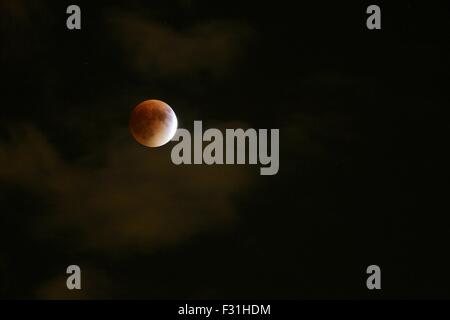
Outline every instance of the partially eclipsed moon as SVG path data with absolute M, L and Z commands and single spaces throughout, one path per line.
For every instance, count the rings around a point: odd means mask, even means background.
M 146 100 L 137 105 L 131 113 L 130 122 L 130 130 L 136 141 L 145 146 L 150 147 L 156 147 L 164 145 L 172 139 L 176 132 L 178 123 L 174 112 L 169 105 L 159 100 Z

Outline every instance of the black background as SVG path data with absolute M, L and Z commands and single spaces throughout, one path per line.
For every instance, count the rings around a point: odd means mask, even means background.
M 127 126 L 130 107 L 146 97 L 163 97 L 167 101 L 188 101 L 196 106 L 191 112 L 196 119 L 241 120 L 256 128 L 280 128 L 280 172 L 272 177 L 257 176 L 255 185 L 236 199 L 240 222 L 220 232 L 198 233 L 170 247 L 148 253 L 122 253 L 119 258 L 79 248 L 77 234 L 69 233 L 57 239 L 43 240 L 33 231 L 40 215 L 47 215 L 52 205 L 13 179 L 0 179 L 1 198 L 0 231 L 0 295 L 5 298 L 42 298 L 36 293 L 41 284 L 59 274 L 65 277 L 65 267 L 73 261 L 88 261 L 108 277 L 109 286 L 94 298 L 273 298 L 278 299 L 329 298 L 448 298 L 450 285 L 448 248 L 449 238 L 447 154 L 449 61 L 449 4 L 435 2 L 401 1 L 382 3 L 382 30 L 369 31 L 365 26 L 367 1 L 356 4 L 338 1 L 308 3 L 282 1 L 252 2 L 200 1 L 174 1 L 78 2 L 82 10 L 82 30 L 69 32 L 65 27 L 65 2 L 49 2 L 44 6 L 27 2 L 28 14 L 22 21 L 8 11 L 1 12 L 2 51 L 1 56 L 2 97 L 0 125 L 2 141 L 9 141 L 11 128 L 18 123 L 31 123 L 42 131 L 64 160 L 71 163 L 90 153 L 119 127 Z M 112 7 L 141 14 L 175 30 L 183 30 L 203 20 L 235 20 L 247 23 L 256 32 L 240 61 L 223 78 L 200 72 L 191 78 L 175 75 L 168 77 L 142 77 L 129 70 L 123 52 L 115 47 L 104 21 L 105 8 Z M 378 264 L 382 271 L 382 291 L 368 291 L 365 285 L 366 266 Z M 286 119 L 296 119 L 298 128 L 306 128 L 308 140 L 297 139 L 298 132 L 286 126 Z M 68 125 L 71 119 L 81 120 L 82 124 Z

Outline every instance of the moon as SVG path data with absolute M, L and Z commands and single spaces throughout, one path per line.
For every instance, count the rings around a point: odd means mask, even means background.
M 177 118 L 174 112 L 170 106 L 164 102 L 159 100 L 152 99 L 141 102 L 137 105 L 131 113 L 129 125 L 131 133 L 135 140 L 142 145 L 149 147 L 158 147 L 164 145 L 172 139 L 176 132 L 178 124 Z

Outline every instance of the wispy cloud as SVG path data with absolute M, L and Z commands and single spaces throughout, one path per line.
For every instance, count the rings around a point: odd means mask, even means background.
M 128 132 L 124 132 L 108 144 L 104 150 L 91 154 L 102 165 L 88 166 L 64 161 L 42 133 L 33 127 L 26 126 L 15 131 L 9 143 L 0 143 L 0 180 L 3 185 L 19 184 L 46 201 L 49 205 L 49 214 L 36 225 L 36 233 L 46 237 L 67 237 L 80 239 L 79 249 L 108 254 L 135 251 L 151 252 L 156 249 L 174 244 L 199 232 L 212 231 L 219 226 L 231 223 L 237 216 L 233 197 L 244 190 L 251 180 L 244 168 L 235 166 L 175 166 L 170 162 L 170 145 L 155 149 L 145 148 L 132 141 Z
M 206 72 L 216 76 L 224 74 L 243 54 L 250 40 L 254 34 L 254 30 L 245 24 L 231 21 L 217 21 L 203 22 L 185 30 L 176 30 L 166 25 L 146 19 L 134 14 L 127 14 L 112 11 L 109 15 L 109 23 L 120 46 L 128 56 L 128 61 L 135 71 L 148 76 L 183 76 Z

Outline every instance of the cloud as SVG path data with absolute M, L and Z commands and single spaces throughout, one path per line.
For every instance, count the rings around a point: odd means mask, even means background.
M 16 19 L 17 19 L 21 22 L 23 22 L 23 20 L 28 19 L 30 15 L 31 8 L 30 4 L 24 1 L 16 0 L 14 1 L 0 1 L 0 8 L 3 15 Z
M 43 217 L 34 226 L 37 238 L 64 238 L 75 242 L 79 249 L 108 254 L 138 251 L 148 253 L 165 246 L 169 246 L 202 232 L 211 232 L 231 223 L 237 218 L 234 197 L 249 185 L 250 179 L 245 168 L 237 166 L 174 166 L 170 159 L 170 144 L 160 148 L 152 149 L 144 148 L 133 141 L 127 131 L 122 132 L 105 147 L 92 153 L 87 164 L 73 163 L 63 160 L 42 132 L 30 126 L 22 126 L 13 132 L 8 142 L 0 143 L 0 184 L 20 185 L 41 198 L 48 204 L 50 213 Z
M 216 21 L 204 22 L 184 30 L 178 30 L 151 20 L 145 19 L 136 15 L 113 11 L 108 15 L 111 28 L 119 45 L 124 51 L 128 57 L 127 59 L 134 70 L 146 76 L 186 76 L 206 72 L 214 76 L 222 75 L 244 54 L 246 46 L 254 35 L 254 30 L 244 23 L 225 21 Z

